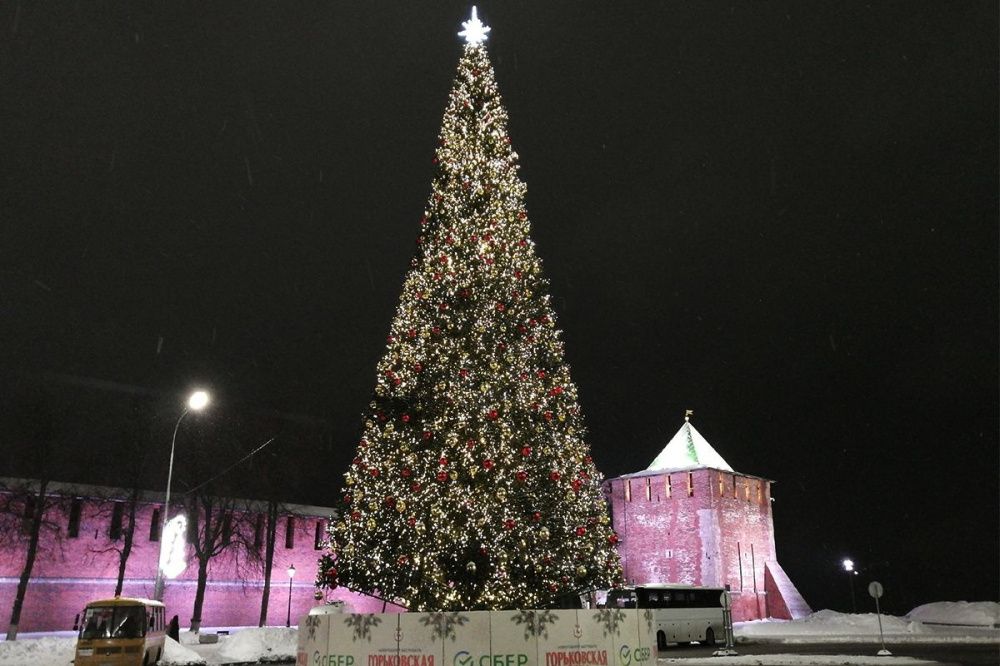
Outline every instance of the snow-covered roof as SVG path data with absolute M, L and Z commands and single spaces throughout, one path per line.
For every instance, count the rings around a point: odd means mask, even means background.
M 665 447 L 645 471 L 655 471 L 689 469 L 701 467 L 707 467 L 732 472 L 734 471 L 729 465 L 694 427 L 686 416 L 685 422 Z

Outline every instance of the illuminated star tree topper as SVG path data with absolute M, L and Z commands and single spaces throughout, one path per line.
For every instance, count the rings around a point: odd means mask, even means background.
M 487 34 L 492 28 L 483 24 L 479 19 L 477 15 L 477 7 L 473 6 L 471 12 L 471 19 L 462 23 L 463 29 L 458 35 L 464 37 L 468 44 L 478 44 L 484 42 L 487 38 Z

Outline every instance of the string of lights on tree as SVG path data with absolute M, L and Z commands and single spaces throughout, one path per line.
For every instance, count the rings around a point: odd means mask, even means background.
M 619 584 L 621 568 L 598 473 L 590 456 L 577 397 L 534 245 L 524 201 L 526 186 L 518 179 L 518 157 L 511 147 L 506 114 L 484 43 L 489 28 L 480 22 L 473 7 L 472 19 L 463 24 L 466 41 L 433 159 L 432 192 L 421 217 L 417 246 L 377 373 L 377 382 L 353 463 L 345 475 L 345 491 L 329 533 L 329 549 L 322 557 L 317 585 L 330 589 L 341 585 L 393 601 L 412 610 L 504 609 L 541 607 L 570 592 Z

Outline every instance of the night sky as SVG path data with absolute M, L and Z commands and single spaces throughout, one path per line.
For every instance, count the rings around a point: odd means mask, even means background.
M 998 53 L 996 3 L 506 2 L 479 3 L 528 194 L 526 202 L 599 468 L 607 477 L 644 469 L 694 409 L 693 423 L 737 471 L 772 478 L 778 558 L 813 608 L 850 609 L 848 584 L 838 562 L 850 555 L 860 566 L 858 608 L 868 610 L 867 581 L 883 581 L 888 609 L 899 614 L 927 601 L 998 599 L 1000 564 L 998 426 Z M 458 32 L 470 9 L 464 2 L 33 2 L 0 4 L 0 359 L 3 456 L 0 475 L 32 475 L 40 437 L 55 442 L 43 462 L 64 480 L 125 484 L 120 442 L 145 432 L 143 474 L 151 488 L 163 487 L 169 437 L 189 386 L 209 386 L 216 399 L 211 411 L 187 422 L 178 439 L 178 456 L 195 441 L 207 464 L 180 466 L 174 482 L 189 488 L 275 434 L 267 464 L 282 469 L 287 500 L 330 506 L 354 449 L 430 188 L 433 150 L 461 50 Z

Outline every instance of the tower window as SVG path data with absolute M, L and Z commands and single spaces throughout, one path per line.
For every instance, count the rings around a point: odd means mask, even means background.
M 263 538 L 264 516 L 260 514 L 257 514 L 254 533 L 254 548 L 258 550 L 262 547 L 263 542 Z
M 692 472 L 687 472 L 687 493 L 688 497 L 692 497 L 694 493 L 693 474 Z
M 647 501 L 651 500 L 651 479 L 647 477 L 645 480 L 645 492 Z
M 232 533 L 232 513 L 227 513 L 223 515 L 222 532 L 222 540 L 223 544 L 228 545 L 231 543 Z
M 36 501 L 34 495 L 29 495 L 25 501 L 25 506 L 21 526 L 22 531 L 25 535 L 31 533 L 36 506 Z
M 718 490 L 720 498 L 725 496 L 724 482 L 723 475 L 720 473 L 718 476 Z
M 324 527 L 324 521 L 318 520 L 315 526 L 315 530 L 314 549 L 319 550 L 322 548 Z
M 294 516 L 288 516 L 286 520 L 285 548 L 290 549 L 294 548 L 294 542 L 295 520 Z
M 672 493 L 671 477 L 668 473 L 665 477 L 665 494 L 667 499 L 671 499 Z
M 68 528 L 67 533 L 69 538 L 76 538 L 79 536 L 79 532 L 82 508 L 82 502 L 81 498 L 75 497 L 72 501 L 69 514 Z
M 631 479 L 626 479 L 624 486 L 624 493 L 626 503 L 631 501 Z
M 113 540 L 117 540 L 121 538 L 122 534 L 122 530 L 124 503 L 122 502 L 114 502 L 109 530 L 109 537 Z
M 160 535 L 160 531 L 161 513 L 160 509 L 153 509 L 151 516 L 149 535 L 149 541 L 154 542 L 159 541 Z

